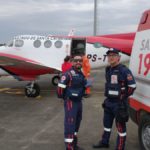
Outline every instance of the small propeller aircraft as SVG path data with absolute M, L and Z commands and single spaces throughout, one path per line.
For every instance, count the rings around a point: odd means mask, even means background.
M 129 58 L 131 51 L 135 35 L 135 33 L 127 33 L 125 34 L 106 35 L 98 36 L 88 36 L 86 37 L 70 35 L 66 36 L 55 36 L 49 35 L 51 36 L 27 35 L 22 35 L 14 37 L 14 39 L 8 42 L 6 46 L 1 46 L 0 49 L 0 69 L 1 67 L 0 74 L 3 70 L 3 74 L 4 76 L 4 71 L 9 74 L 13 76 L 16 80 L 26 80 L 31 82 L 25 87 L 25 92 L 26 96 L 31 97 L 37 97 L 40 93 L 40 88 L 36 82 L 35 84 L 35 79 L 39 76 L 45 74 L 54 74 L 56 75 L 52 78 L 52 82 L 55 86 L 58 82 L 59 74 L 61 71 L 61 65 L 66 55 L 70 55 L 73 56 L 78 54 L 82 55 L 86 55 L 90 62 L 92 69 L 96 69 L 107 65 L 106 55 L 106 51 L 110 48 L 115 48 L 120 50 L 121 61 L 125 61 L 129 60 Z

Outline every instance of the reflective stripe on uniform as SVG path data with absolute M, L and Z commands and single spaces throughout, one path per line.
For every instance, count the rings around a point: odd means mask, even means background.
M 126 132 L 122 133 L 118 132 L 119 136 L 123 137 L 126 136 Z
M 66 88 L 66 85 L 60 83 L 59 82 L 58 87 L 65 88 Z
M 72 96 L 78 96 L 78 94 L 74 93 L 72 93 Z
M 111 95 L 118 95 L 120 93 L 117 91 L 113 91 L 109 90 L 108 93 Z
M 136 84 L 130 84 L 132 85 L 128 85 L 128 87 L 136 88 Z
M 104 128 L 104 131 L 110 132 L 111 130 L 111 128 Z
M 73 139 L 66 138 L 64 141 L 67 143 L 72 143 L 73 141 Z

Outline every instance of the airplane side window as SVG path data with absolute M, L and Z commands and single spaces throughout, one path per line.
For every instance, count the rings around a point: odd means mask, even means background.
M 50 40 L 46 40 L 44 43 L 44 47 L 46 48 L 50 48 L 52 46 L 52 42 Z
M 55 47 L 57 48 L 61 48 L 63 44 L 61 40 L 60 42 L 59 40 L 55 42 Z
M 8 47 L 12 47 L 13 45 L 13 40 L 12 40 L 8 42 L 7 45 Z
M 39 40 L 35 40 L 33 44 L 35 48 L 39 48 L 41 45 L 41 41 Z
M 99 48 L 103 46 L 98 42 L 97 42 L 92 45 L 96 48 Z
M 24 43 L 24 41 L 22 40 L 15 40 L 15 47 L 22 47 Z

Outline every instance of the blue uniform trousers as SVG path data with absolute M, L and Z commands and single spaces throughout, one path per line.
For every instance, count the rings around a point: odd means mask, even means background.
M 104 132 L 102 136 L 102 140 L 101 142 L 105 144 L 109 144 L 110 135 L 111 133 L 111 129 L 113 124 L 113 120 L 114 120 L 119 107 L 119 103 L 118 100 L 116 100 L 106 99 L 104 103 L 105 104 L 104 113 L 103 123 L 104 125 Z M 115 119 L 117 129 L 118 131 L 118 135 L 117 139 L 116 150 L 124 150 L 126 138 L 126 123 L 122 123 L 118 122 Z
M 75 102 L 71 100 L 65 100 L 64 103 L 65 116 L 64 121 L 64 135 L 65 139 L 73 139 L 74 137 L 75 132 L 78 132 L 80 125 L 80 123 L 82 119 L 82 101 L 77 101 Z

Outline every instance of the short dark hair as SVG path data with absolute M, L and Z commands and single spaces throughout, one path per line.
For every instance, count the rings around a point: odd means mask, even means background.
M 71 57 L 70 56 L 66 56 L 64 59 L 65 62 L 68 62 L 69 61 Z

